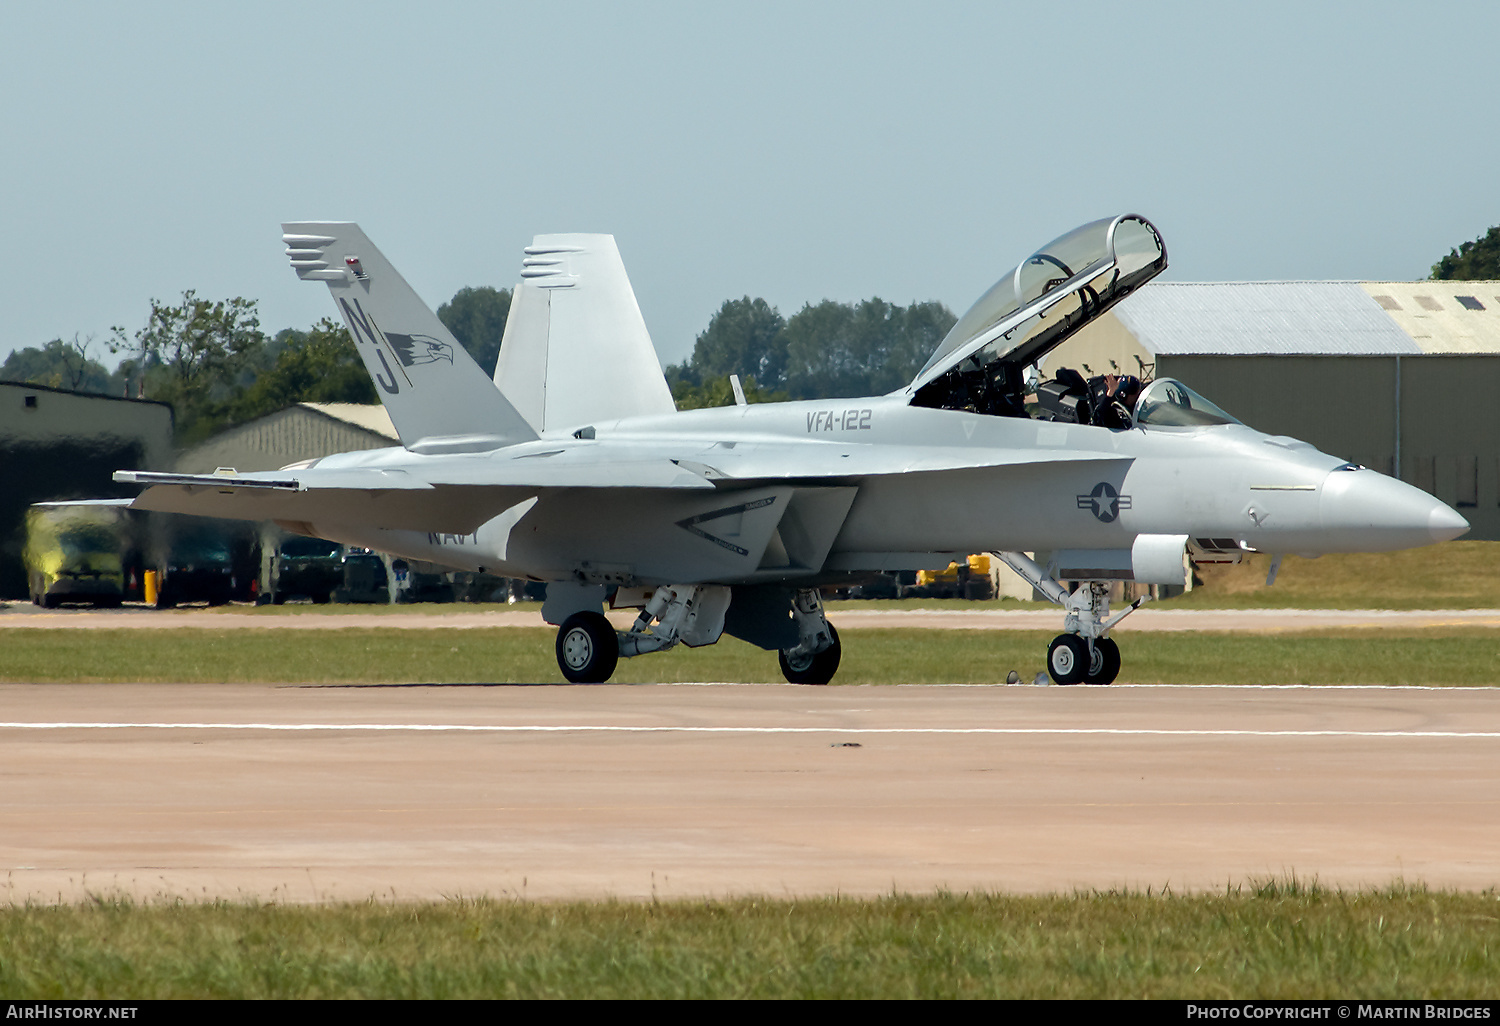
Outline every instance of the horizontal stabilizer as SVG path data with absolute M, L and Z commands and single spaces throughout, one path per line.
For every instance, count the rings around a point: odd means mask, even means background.
M 115 482 L 145 485 L 174 485 L 188 487 L 202 487 L 284 490 L 299 491 L 299 482 L 294 479 L 250 479 L 239 476 L 182 474 L 136 471 L 116 471 L 113 476 Z
M 95 499 L 49 501 L 36 503 L 32 506 L 44 508 L 92 507 L 130 507 L 134 500 L 126 498 L 99 498 Z
M 300 279 L 326 282 L 404 447 L 420 452 L 486 451 L 536 438 L 536 433 L 417 294 L 354 223 L 304 222 L 283 224 L 287 254 Z

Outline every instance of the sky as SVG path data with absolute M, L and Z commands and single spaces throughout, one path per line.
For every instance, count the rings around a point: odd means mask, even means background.
M 434 309 L 462 287 L 516 283 L 523 248 L 536 233 L 605 232 L 615 235 L 662 362 L 680 362 L 725 299 L 760 295 L 788 315 L 819 300 L 943 301 L 959 314 L 999 276 L 1046 241 L 1083 222 L 1123 212 L 1143 213 L 1161 228 L 1171 264 L 1163 280 L 1417 279 L 1453 247 L 1500 222 L 1492 60 L 1500 7 L 1491 3 L 837 3 L 382 3 L 7 3 L 0 41 L 0 354 L 58 337 L 97 336 L 99 356 L 112 326 L 141 329 L 154 299 L 253 297 L 266 331 L 306 326 L 334 312 L 325 287 L 297 281 L 282 252 L 281 221 L 356 220 Z

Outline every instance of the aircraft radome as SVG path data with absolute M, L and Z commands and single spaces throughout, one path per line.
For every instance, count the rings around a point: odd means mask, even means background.
M 1064 369 L 1042 382 L 1036 368 L 1049 351 L 1166 268 L 1166 250 L 1155 227 L 1141 216 L 1125 215 L 1084 225 L 1038 250 L 999 281 L 962 317 L 908 386 L 889 395 L 676 411 L 612 236 L 540 235 L 526 250 L 494 378 L 490 380 L 357 226 L 348 222 L 284 224 L 287 254 L 301 279 L 326 283 L 399 434 L 399 447 L 331 455 L 270 472 L 187 475 L 125 471 L 114 477 L 147 486 L 134 508 L 276 522 L 290 530 L 461 569 L 548 582 L 543 617 L 557 626 L 557 662 L 571 682 L 606 682 L 620 657 L 717 642 L 724 632 L 774 651 L 789 682 L 827 684 L 840 664 L 840 638 L 825 616 L 819 588 L 856 583 L 882 571 L 939 568 L 970 553 L 991 551 L 1065 610 L 1064 632 L 1049 647 L 1046 670 L 1057 683 L 1110 683 L 1121 667 L 1110 629 L 1141 602 L 1110 616 L 1109 585 L 1118 580 L 1182 586 L 1191 560 L 1236 561 L 1246 551 L 1304 554 L 1396 550 L 1455 538 L 1469 526 L 1454 510 L 1415 488 L 1290 439 L 1254 431 L 1174 379 L 1092 378 Z M 602 613 L 605 603 L 642 610 L 629 631 L 616 631 Z M 1023 555 L 1050 551 L 1046 568 Z

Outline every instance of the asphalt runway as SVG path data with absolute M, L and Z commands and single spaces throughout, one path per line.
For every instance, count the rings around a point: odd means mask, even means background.
M 1385 885 L 1397 879 L 1476 891 L 1500 884 L 1500 689 L 942 686 L 801 688 L 788 685 L 487 686 L 49 685 L 0 685 L 0 853 L 6 901 L 76 901 L 91 894 L 302 901 L 522 896 L 527 898 L 851 895 L 979 889 L 1029 892 L 1121 887 L 1202 890 L 1287 874 L 1336 886 Z

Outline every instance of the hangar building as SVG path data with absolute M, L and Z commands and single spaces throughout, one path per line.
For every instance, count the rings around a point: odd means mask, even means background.
M 179 473 L 210 473 L 223 466 L 242 471 L 274 470 L 296 462 L 340 452 L 388 447 L 401 444 L 384 406 L 346 403 L 301 403 L 229 429 L 182 453 L 174 466 Z
M 0 479 L 7 483 L 0 495 L 0 599 L 24 599 L 29 595 L 23 560 L 26 509 L 35 502 L 95 497 L 129 497 L 139 491 L 133 486 L 120 486 L 111 481 L 114 470 L 126 468 L 168 470 L 173 458 L 173 412 L 164 402 L 90 394 L 30 384 L 0 382 Z
M 1474 525 L 1467 539 L 1500 540 L 1500 281 L 1303 282 L 1151 283 L 1052 353 L 1043 372 L 1071 366 L 1095 374 L 1113 371 L 1179 379 L 1255 429 L 1300 438 L 1325 451 L 1412 483 L 1453 506 Z

